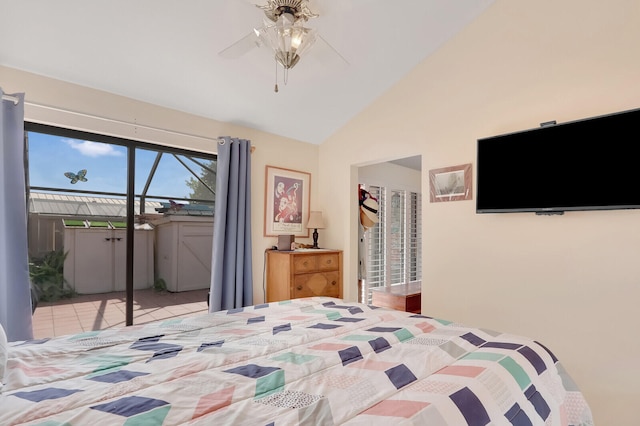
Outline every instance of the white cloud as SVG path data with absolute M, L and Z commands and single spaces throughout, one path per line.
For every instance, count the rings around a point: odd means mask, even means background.
M 79 152 L 84 155 L 90 157 L 113 156 L 119 156 L 123 155 L 120 151 L 115 150 L 113 146 L 108 144 L 89 141 L 80 142 L 73 140 L 66 140 L 65 142 L 71 147 Z

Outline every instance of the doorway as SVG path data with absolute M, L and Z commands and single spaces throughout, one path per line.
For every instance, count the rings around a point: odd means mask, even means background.
M 421 155 L 358 167 L 358 184 L 372 195 L 378 203 L 378 223 L 366 230 L 360 225 L 358 252 L 358 300 L 365 303 L 372 303 L 372 289 L 382 287 L 389 289 L 393 286 L 412 284 L 420 287 L 422 278 L 422 184 Z

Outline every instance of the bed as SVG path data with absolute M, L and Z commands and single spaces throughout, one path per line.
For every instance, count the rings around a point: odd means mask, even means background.
M 488 330 L 473 328 L 436 318 L 321 297 L 315 297 L 259 305 L 186 318 L 39 340 L 9 343 L 5 351 L 6 362 L 0 397 L 0 425 L 31 424 L 46 426 L 63 425 L 327 425 L 487 425 L 593 425 L 590 409 L 579 389 L 550 350 L 530 339 Z

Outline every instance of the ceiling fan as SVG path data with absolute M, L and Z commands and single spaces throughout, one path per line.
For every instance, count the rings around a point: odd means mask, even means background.
M 310 10 L 309 0 L 267 0 L 266 4 L 253 4 L 263 10 L 265 15 L 263 25 L 257 28 L 238 41 L 221 51 L 219 55 L 225 58 L 236 58 L 243 55 L 252 49 L 266 47 L 273 52 L 276 63 L 276 77 L 275 92 L 278 92 L 277 75 L 277 65 L 282 66 L 284 70 L 284 81 L 286 85 L 288 78 L 288 70 L 294 67 L 300 60 L 302 55 L 310 49 L 318 41 L 326 45 L 332 53 L 338 57 L 340 61 L 347 65 L 347 61 L 322 37 L 315 30 L 304 26 L 309 19 L 320 16 Z

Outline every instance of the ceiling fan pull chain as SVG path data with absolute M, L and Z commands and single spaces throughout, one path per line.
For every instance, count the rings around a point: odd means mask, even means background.
M 276 59 L 275 64 L 275 83 L 274 92 L 277 93 L 278 93 L 279 89 L 278 88 L 278 63 Z

